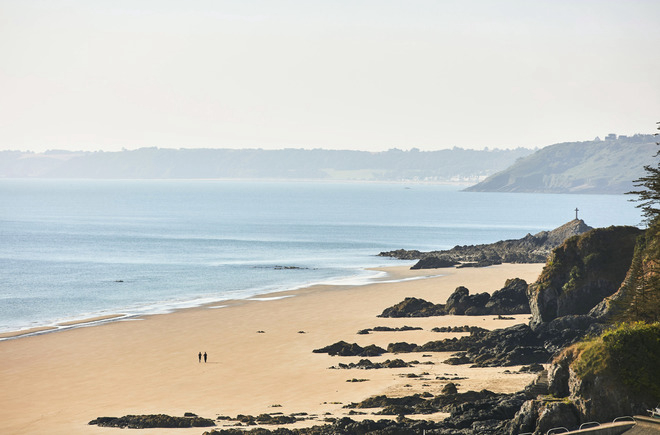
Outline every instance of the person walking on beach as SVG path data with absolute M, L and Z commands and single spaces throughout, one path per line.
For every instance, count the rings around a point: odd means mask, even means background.
M 201 363 L 202 354 L 203 353 L 199 352 L 198 357 L 199 362 Z
M 207 354 L 205 351 L 203 357 L 204 357 L 204 361 L 206 364 L 207 360 Z

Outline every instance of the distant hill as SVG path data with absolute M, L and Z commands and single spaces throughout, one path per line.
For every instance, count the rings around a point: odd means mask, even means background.
M 489 177 L 481 182 L 464 190 L 478 192 L 516 192 L 563 193 L 620 194 L 634 189 L 632 181 L 644 175 L 643 166 L 649 164 L 657 149 L 655 135 L 644 135 L 624 136 L 608 135 L 606 139 L 583 142 L 560 143 L 542 148 L 533 154 L 518 161 L 510 167 Z
M 0 178 L 64 178 L 185 179 L 214 178 L 237 179 L 289 179 L 458 182 L 473 183 L 509 166 L 518 159 L 530 155 L 534 150 L 521 148 L 510 150 L 469 150 L 458 148 L 428 152 L 415 149 L 408 151 L 393 149 L 383 152 L 287 149 L 279 150 L 245 149 L 240 150 L 222 149 L 173 149 L 144 148 L 136 150 L 115 152 L 83 152 L 51 151 L 44 153 L 9 151 L 0 152 Z

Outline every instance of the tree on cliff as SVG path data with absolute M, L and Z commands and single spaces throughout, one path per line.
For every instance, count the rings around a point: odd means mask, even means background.
M 645 234 L 638 239 L 630 268 L 620 290 L 624 296 L 615 302 L 619 315 L 614 318 L 620 321 L 633 321 L 656 322 L 660 321 L 660 221 L 657 221 L 646 230 Z
M 644 168 L 646 175 L 638 179 L 633 181 L 635 187 L 643 189 L 626 193 L 636 195 L 639 198 L 632 200 L 641 203 L 636 206 L 642 209 L 645 218 L 645 222 L 649 224 L 660 219 L 660 161 L 656 161 L 655 165 L 645 165 Z M 660 156 L 660 150 L 653 156 L 656 157 Z M 660 145 L 660 141 L 655 144 Z M 657 129 L 660 130 L 660 125 Z
M 654 322 L 660 321 L 660 162 L 656 162 L 655 166 L 651 165 L 644 166 L 647 175 L 634 181 L 636 187 L 640 187 L 644 189 L 628 193 L 638 195 L 637 201 L 641 203 L 636 206 L 642 209 L 648 227 L 644 235 L 639 238 L 637 244 L 630 269 L 622 287 L 624 297 L 620 300 L 619 304 L 622 309 L 623 320 Z M 660 149 L 654 156 L 660 156 Z

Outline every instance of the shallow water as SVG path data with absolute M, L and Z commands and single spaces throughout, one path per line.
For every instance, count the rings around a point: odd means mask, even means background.
M 376 256 L 379 252 L 401 248 L 425 250 L 445 249 L 461 244 L 488 243 L 555 228 L 575 218 L 575 207 L 590 226 L 637 225 L 642 218 L 627 196 L 484 193 L 464 193 L 456 186 L 418 184 L 156 180 L 5 180 L 0 183 L 0 333 L 115 313 L 146 314 L 323 283 L 359 284 L 377 276 L 366 267 L 399 265 L 408 263 Z

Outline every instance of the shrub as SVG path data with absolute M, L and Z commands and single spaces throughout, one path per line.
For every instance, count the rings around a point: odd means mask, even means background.
M 576 373 L 582 378 L 601 375 L 612 376 L 615 381 L 625 386 L 633 393 L 637 394 L 650 395 L 656 399 L 660 399 L 660 343 L 660 323 L 651 323 L 637 322 L 633 323 L 623 323 L 603 333 L 600 337 L 580 343 L 578 347 L 580 355 L 573 366 Z

